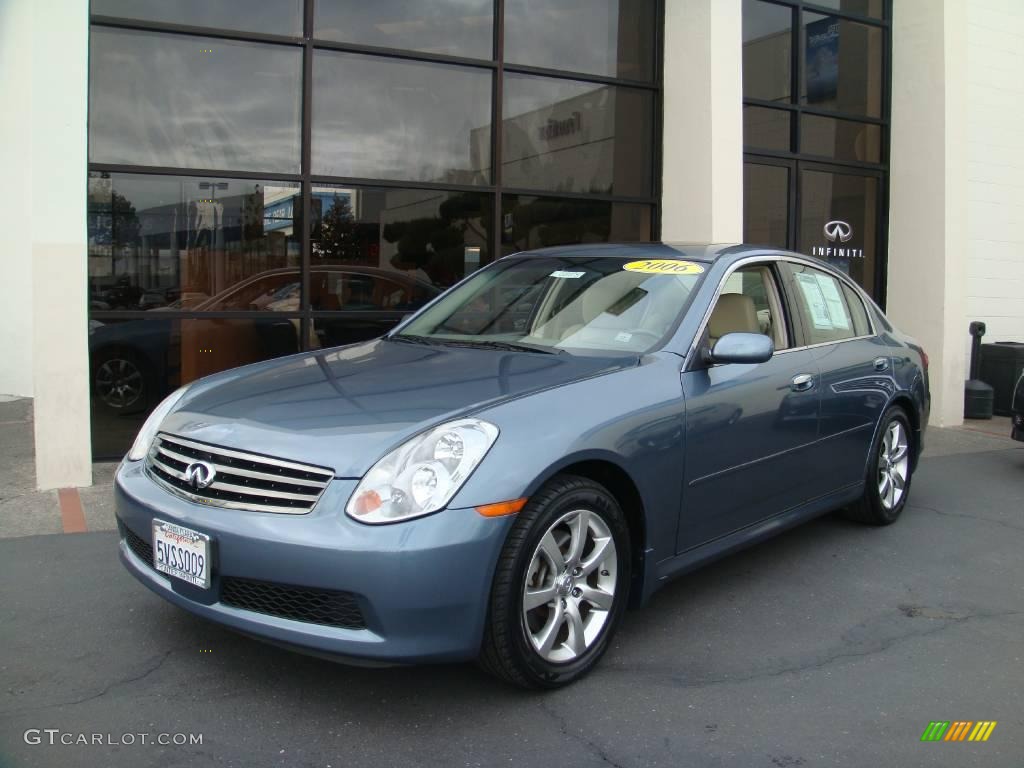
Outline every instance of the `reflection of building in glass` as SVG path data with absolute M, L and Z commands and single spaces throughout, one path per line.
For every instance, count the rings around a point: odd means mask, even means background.
M 299 264 L 300 257 L 294 218 L 294 201 L 298 193 L 296 186 L 239 181 L 210 181 L 169 177 L 142 186 L 120 175 L 108 179 L 94 174 L 89 183 L 89 273 L 93 309 L 138 310 L 170 305 L 184 309 L 220 292 L 251 275 L 272 268 Z M 265 204 L 268 199 L 272 202 L 269 214 Z

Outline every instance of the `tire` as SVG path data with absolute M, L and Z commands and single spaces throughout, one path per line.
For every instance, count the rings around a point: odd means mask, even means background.
M 907 414 L 901 406 L 893 406 L 887 410 L 880 421 L 881 427 L 872 444 L 863 497 L 844 511 L 845 516 L 854 521 L 870 525 L 882 526 L 891 524 L 898 519 L 906 504 L 910 493 L 913 468 L 914 437 Z M 891 448 L 895 430 L 898 434 L 897 441 L 900 451 Z M 897 488 L 902 477 L 902 488 Z
M 619 625 L 627 603 L 631 579 L 630 533 L 620 504 L 603 486 L 586 478 L 560 474 L 535 494 L 513 525 L 497 563 L 491 594 L 483 643 L 478 663 L 488 672 L 512 684 L 528 689 L 551 689 L 567 685 L 588 673 L 599 661 Z M 537 596 L 527 611 L 524 603 L 528 587 Z M 583 540 L 582 551 L 574 552 L 573 542 Z M 586 536 L 578 536 L 586 523 Z
M 102 352 L 92 370 L 92 382 L 94 395 L 103 406 L 115 413 L 131 414 L 146 410 L 149 406 L 153 389 L 152 374 L 144 359 L 131 350 L 115 348 Z

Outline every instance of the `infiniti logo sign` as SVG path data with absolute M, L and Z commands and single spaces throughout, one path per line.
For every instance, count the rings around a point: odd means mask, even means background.
M 201 490 L 206 488 L 212 484 L 216 476 L 216 469 L 210 464 L 203 461 L 198 461 L 189 464 L 184 473 L 184 479 L 196 489 Z
M 859 247 L 849 247 L 842 245 L 853 239 L 853 227 L 845 220 L 831 220 L 825 223 L 822 230 L 825 238 L 836 245 L 811 245 L 811 255 L 826 259 L 841 258 L 839 259 L 864 258 L 864 250 Z
M 841 220 L 833 220 L 826 223 L 823 228 L 824 236 L 830 241 L 836 241 L 838 237 L 841 242 L 848 242 L 852 237 L 852 228 L 849 223 Z

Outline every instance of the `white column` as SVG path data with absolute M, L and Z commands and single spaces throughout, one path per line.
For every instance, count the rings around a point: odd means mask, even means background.
M 742 100 L 742 25 L 741 0 L 669 0 L 665 3 L 662 240 L 669 241 L 714 242 L 741 242 L 743 233 Z
M 896 325 L 919 340 L 929 356 L 932 400 L 931 423 L 944 427 L 962 423 L 965 378 L 967 213 L 967 162 L 966 139 L 967 103 L 966 71 L 967 29 L 966 0 L 900 0 L 894 4 L 893 37 L 892 109 L 887 312 Z
M 3 246 L 0 250 L 0 268 L 3 278 L 3 299 L 0 303 L 0 395 L 32 396 L 31 300 L 32 292 L 32 268 L 30 231 L 31 207 L 31 165 L 27 150 L 32 132 L 28 117 L 31 109 L 30 59 L 32 28 L 32 7 L 30 3 L 0 0 L 0 79 L 0 102 L 3 106 L 3 116 L 0 120 L 0 168 L 4 168 L 4 182 L 0 187 L 0 221 L 5 234 Z
M 86 231 L 87 143 L 88 4 L 77 0 L 33 0 L 31 39 L 31 113 L 22 116 L 31 126 L 31 195 L 32 326 L 34 422 L 37 484 L 41 489 L 91 484 L 89 389 L 87 333 L 87 235 Z

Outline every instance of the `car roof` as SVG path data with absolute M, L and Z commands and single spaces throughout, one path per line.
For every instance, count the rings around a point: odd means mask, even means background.
M 708 263 L 725 258 L 729 259 L 762 254 L 769 255 L 790 255 L 815 261 L 821 260 L 774 247 L 734 243 L 692 243 L 670 242 L 650 242 L 648 243 L 601 243 L 566 245 L 519 252 L 511 255 L 516 256 L 539 256 L 608 257 L 648 259 L 656 258 L 669 259 L 684 259 Z

